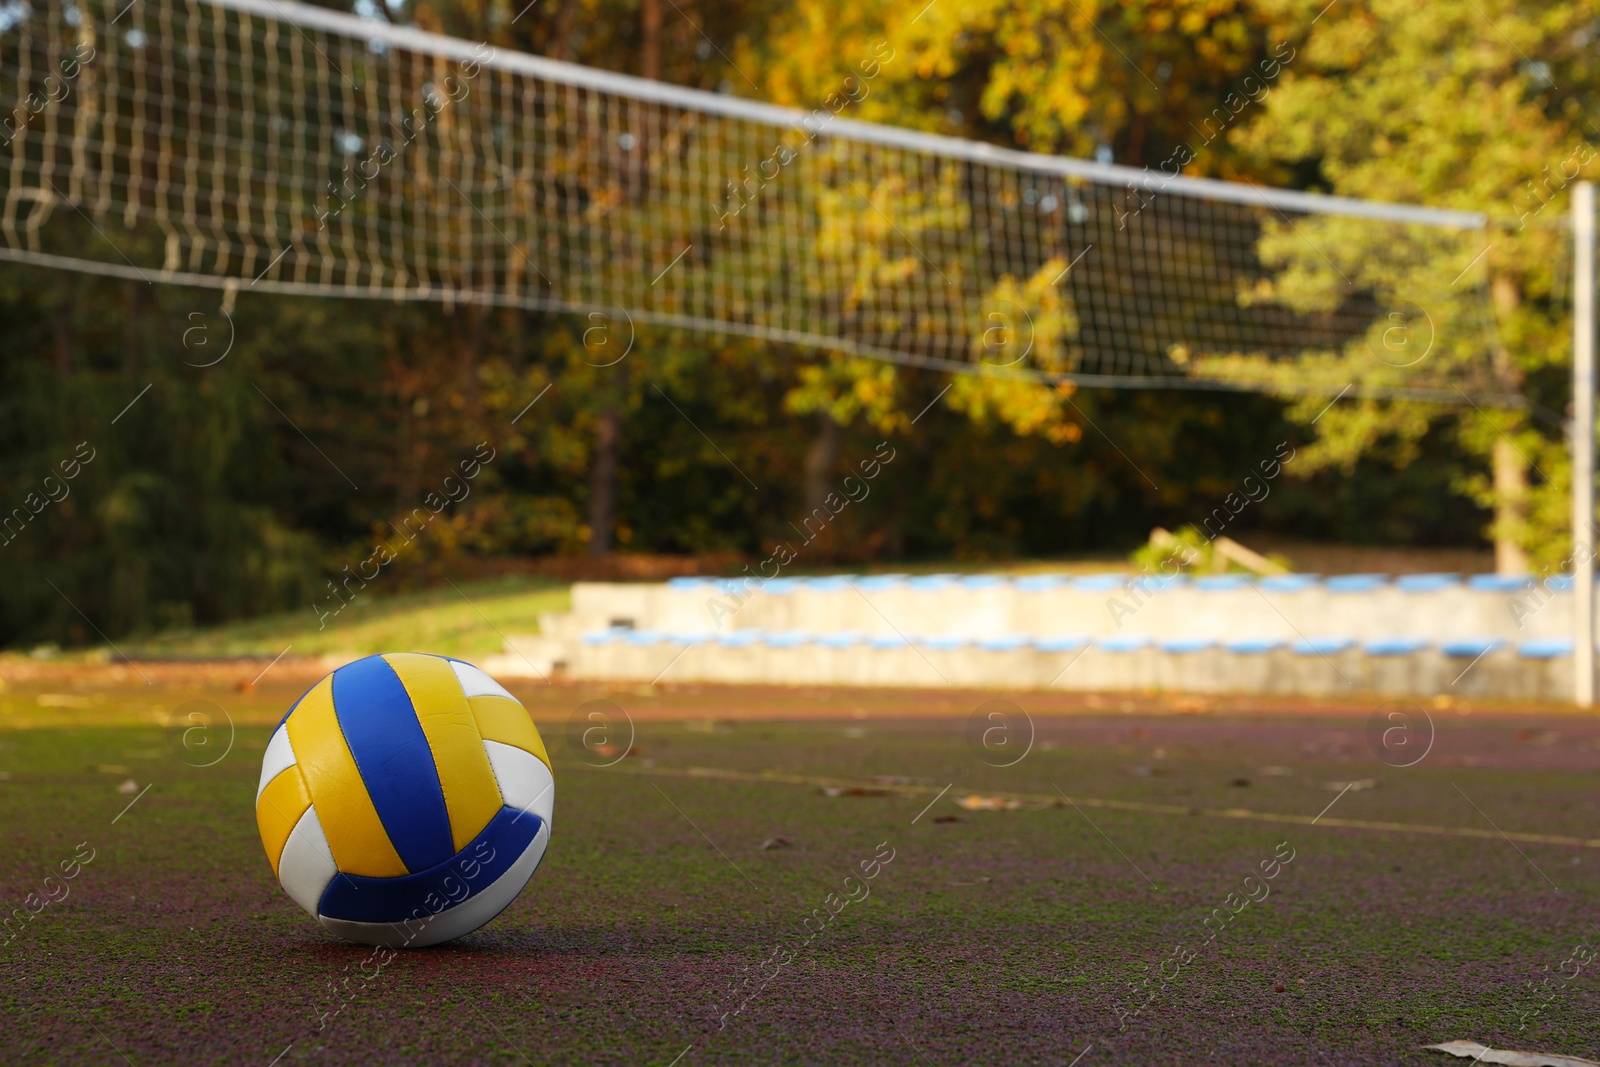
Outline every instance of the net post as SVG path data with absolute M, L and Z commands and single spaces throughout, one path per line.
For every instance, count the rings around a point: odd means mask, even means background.
M 1595 469 L 1596 217 L 1595 185 L 1589 182 L 1575 184 L 1572 205 L 1575 274 L 1574 287 L 1572 489 L 1574 558 L 1574 643 L 1575 703 L 1581 707 L 1593 707 L 1595 691 L 1595 522 Z

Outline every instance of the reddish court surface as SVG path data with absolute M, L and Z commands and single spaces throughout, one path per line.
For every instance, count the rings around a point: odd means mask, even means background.
M 591 699 L 612 699 L 639 721 L 735 720 L 744 721 L 965 717 L 988 699 L 1006 699 L 1037 715 L 1224 716 L 1292 716 L 1311 718 L 1365 716 L 1390 699 L 1366 694 L 1339 699 L 1251 695 L 1194 695 L 1156 691 L 1094 694 L 1043 691 L 735 686 L 731 685 L 617 684 L 579 681 L 558 676 L 548 682 L 514 679 L 505 682 L 542 724 L 566 720 L 575 708 Z M 240 722 L 276 722 L 296 698 L 341 661 L 332 659 L 287 657 L 271 666 L 267 660 L 161 661 L 89 663 L 40 660 L 0 655 L 0 712 L 11 726 L 129 722 L 129 716 L 151 715 L 154 722 L 187 700 L 199 697 L 220 701 Z M 1491 717 L 1584 718 L 1572 705 L 1443 698 L 1407 702 L 1444 717 Z

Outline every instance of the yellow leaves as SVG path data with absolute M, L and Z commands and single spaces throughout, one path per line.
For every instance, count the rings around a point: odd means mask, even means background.
M 1272 278 L 1264 276 L 1256 279 L 1252 284 L 1242 284 L 1238 296 L 1238 300 L 1241 307 L 1250 307 L 1270 304 L 1277 299 L 1277 289 Z
M 1068 260 L 1058 256 L 1049 260 L 1023 284 L 1006 274 L 986 295 L 981 305 L 980 322 L 974 341 L 974 356 L 982 364 L 997 368 L 1023 367 L 1057 373 L 1067 369 L 1064 342 L 1078 330 L 1078 321 L 1069 299 L 1056 282 L 1067 268 Z
M 1044 432 L 1047 439 L 1054 445 L 1059 446 L 1080 441 L 1083 435 L 1082 430 L 1076 423 L 1057 421 L 1046 428 Z
M 1078 441 L 1082 435 L 1081 429 L 1067 417 L 1066 398 L 1052 386 L 1036 382 L 990 375 L 964 376 L 955 379 L 947 396 L 948 406 L 980 424 L 999 422 L 1021 436 L 1041 436 L 1057 446 Z
M 909 429 L 910 418 L 897 408 L 898 390 L 897 370 L 893 365 L 849 357 L 837 352 L 830 352 L 824 362 L 799 367 L 799 384 L 785 396 L 784 409 L 792 414 L 807 414 L 825 409 L 834 421 L 842 426 L 848 426 L 859 416 L 864 418 L 880 433 L 886 434 Z
M 977 422 L 999 422 L 1021 436 L 1040 436 L 1058 446 L 1081 440 L 1082 429 L 1067 416 L 1074 385 L 1070 382 L 1046 383 L 1001 374 L 1012 368 L 1060 373 L 1068 368 L 1066 341 L 1077 331 L 1077 320 L 1067 296 L 1054 283 L 1067 268 L 1067 261 L 1058 257 L 1047 262 L 1024 282 L 1005 275 L 986 296 L 980 330 L 974 340 L 975 357 L 986 371 L 974 376 L 960 376 L 952 383 L 948 404 Z

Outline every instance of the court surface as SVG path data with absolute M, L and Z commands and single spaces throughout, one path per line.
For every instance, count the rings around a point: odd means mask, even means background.
M 558 788 L 552 848 L 526 892 L 488 928 L 451 945 L 381 959 L 323 933 L 275 885 L 251 813 L 261 751 L 273 722 L 319 671 L 287 664 L 257 688 L 237 688 L 253 670 L 152 665 L 27 676 L 0 695 L 0 899 L 17 910 L 63 862 L 78 869 L 65 898 L 44 908 L 0 948 L 8 1063 L 391 1063 L 1446 1064 L 1462 1062 L 1418 1046 L 1452 1039 L 1596 1057 L 1600 870 L 1600 723 L 1556 710 L 1430 705 L 1412 722 L 1415 765 L 1371 743 L 1366 724 L 1379 705 L 997 694 L 517 685 L 550 744 Z M 582 744 L 597 708 L 613 716 Z

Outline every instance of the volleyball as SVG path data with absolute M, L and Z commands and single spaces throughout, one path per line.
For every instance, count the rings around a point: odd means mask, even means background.
M 269 862 L 284 891 L 330 932 L 355 942 L 399 948 L 439 944 L 478 930 L 508 906 L 530 880 L 548 846 L 555 788 L 546 750 L 527 709 L 480 668 L 459 660 L 425 654 L 383 654 L 358 659 L 323 678 L 289 710 L 266 746 L 256 801 L 257 822 Z

